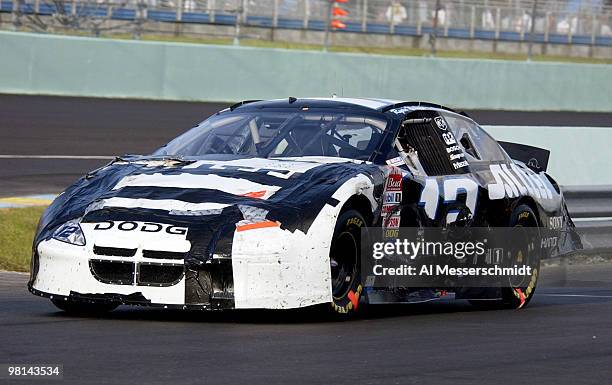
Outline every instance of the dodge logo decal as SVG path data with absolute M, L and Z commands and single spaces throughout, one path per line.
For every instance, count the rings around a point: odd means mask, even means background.
M 123 221 L 119 222 L 111 221 L 105 221 L 96 223 L 94 230 L 109 230 L 113 228 L 123 231 L 137 231 L 155 233 L 164 231 L 168 234 L 177 235 L 185 235 L 188 230 L 187 228 L 164 224 L 149 222 L 142 223 L 130 221 Z

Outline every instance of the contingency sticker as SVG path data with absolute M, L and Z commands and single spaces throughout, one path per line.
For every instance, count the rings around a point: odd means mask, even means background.
M 386 162 L 388 165 L 395 166 L 400 166 L 404 164 L 404 162 L 400 156 L 386 160 Z
M 383 219 L 384 237 L 395 237 L 399 234 L 397 229 L 400 227 L 400 205 L 402 198 L 402 171 L 394 166 L 387 178 L 383 195 L 383 203 L 381 213 Z

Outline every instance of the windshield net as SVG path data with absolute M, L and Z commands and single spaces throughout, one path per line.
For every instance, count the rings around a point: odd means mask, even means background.
M 223 113 L 213 116 L 156 151 L 153 155 L 198 156 L 213 154 L 226 154 L 268 157 L 325 156 L 368 160 L 380 143 L 388 122 L 379 115 L 374 115 L 321 111 L 251 111 L 236 113 Z

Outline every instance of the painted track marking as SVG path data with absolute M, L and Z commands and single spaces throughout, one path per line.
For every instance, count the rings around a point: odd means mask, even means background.
M 612 298 L 612 295 L 599 295 L 579 294 L 550 294 L 541 293 L 536 295 L 539 296 L 560 297 L 575 297 L 594 298 Z
M 31 206 L 48 206 L 55 199 L 56 195 L 52 194 L 44 194 L 42 195 L 36 195 L 20 197 L 12 197 L 0 198 L 0 209 L 5 208 L 17 208 Z

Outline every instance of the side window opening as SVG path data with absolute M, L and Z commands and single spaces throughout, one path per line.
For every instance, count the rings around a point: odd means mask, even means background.
M 462 137 L 461 135 L 460 143 L 466 153 L 470 155 L 476 159 L 481 160 L 480 156 L 475 149 L 469 136 L 468 133 L 463 133 Z
M 447 112 L 442 112 L 449 125 L 451 130 L 459 140 L 459 143 L 468 157 L 472 161 L 483 161 L 487 162 L 494 161 L 503 161 L 507 160 L 507 156 L 503 150 L 495 140 L 487 134 L 485 130 L 473 121 L 462 116 Z

